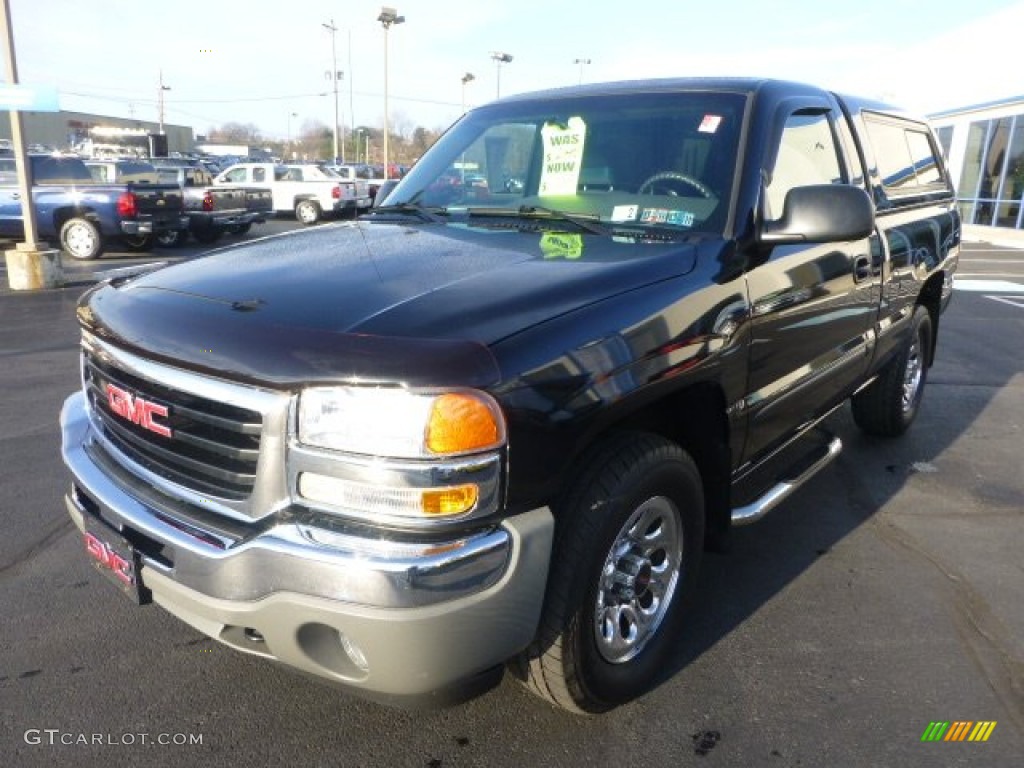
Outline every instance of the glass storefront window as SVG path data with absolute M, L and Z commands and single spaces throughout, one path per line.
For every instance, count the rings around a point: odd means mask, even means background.
M 1024 195 L 1024 116 L 1018 116 L 1008 150 L 1008 161 L 1006 171 L 1006 176 L 1001 196 L 1004 200 L 1019 201 Z
M 1019 219 L 1020 209 L 1020 203 L 1003 200 L 998 202 L 995 209 L 995 221 L 993 222 L 995 226 L 1015 228 Z
M 943 126 L 936 129 L 936 135 L 942 150 L 944 157 L 948 160 L 950 150 L 952 142 L 953 132 L 953 126 Z
M 981 172 L 981 166 L 985 145 L 985 140 L 990 121 L 978 121 L 970 123 L 965 156 L 958 191 L 959 196 L 965 199 L 975 199 L 978 195 L 978 183 Z

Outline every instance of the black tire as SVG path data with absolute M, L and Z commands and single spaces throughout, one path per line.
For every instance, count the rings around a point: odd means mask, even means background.
M 245 223 L 230 227 L 229 232 L 234 235 L 242 235 L 246 234 L 251 230 L 252 224 L 250 223 Z
M 60 234 L 60 241 L 62 250 L 76 260 L 93 260 L 102 255 L 104 246 L 102 236 L 97 226 L 90 220 L 80 217 L 68 219 L 61 227 Z
M 586 467 L 557 511 L 556 534 L 541 623 L 535 640 L 511 665 L 511 671 L 535 693 L 558 707 L 577 713 L 599 713 L 637 697 L 660 680 L 675 649 L 688 602 L 694 591 L 703 547 L 704 505 L 701 478 L 692 458 L 676 444 L 652 434 L 627 433 L 607 442 L 586 460 Z
M 911 331 L 903 348 L 883 369 L 873 384 L 852 397 L 852 413 L 855 422 L 862 431 L 875 436 L 893 437 L 901 435 L 909 428 L 917 414 L 922 399 L 926 381 L 933 335 L 931 316 L 925 307 L 918 305 L 915 309 L 911 324 Z
M 318 203 L 314 200 L 299 200 L 295 207 L 295 217 L 301 223 L 308 226 L 318 223 L 322 217 L 321 209 Z
M 142 235 L 121 235 L 121 241 L 125 249 L 130 252 L 150 252 L 156 243 L 156 239 L 154 235 L 150 234 L 144 234 Z
M 224 230 L 219 228 L 211 227 L 202 227 L 191 230 L 191 234 L 197 242 L 206 245 L 212 244 L 218 241 L 224 235 Z
M 183 246 L 188 241 L 188 229 L 181 229 L 179 230 L 167 230 L 156 235 L 156 244 L 161 247 L 174 248 Z

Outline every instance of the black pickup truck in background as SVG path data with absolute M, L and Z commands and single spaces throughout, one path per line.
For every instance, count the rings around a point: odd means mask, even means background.
M 62 455 L 74 478 L 65 502 L 92 558 L 133 600 L 158 604 L 226 646 L 278 661 L 384 701 L 447 701 L 485 690 L 507 669 L 547 701 L 574 712 L 598 713 L 642 694 L 658 681 L 676 652 L 705 549 L 728 550 L 731 527 L 756 521 L 831 462 L 842 447 L 825 418 L 851 401 L 853 420 L 867 433 L 891 437 L 905 432 L 919 410 L 959 257 L 961 225 L 952 185 L 928 125 L 890 107 L 795 83 L 751 79 L 678 79 L 589 85 L 506 98 L 469 111 L 425 154 L 380 206 L 356 222 L 263 239 L 198 260 L 97 286 L 81 299 L 83 389 L 65 401 Z
M 265 222 L 268 217 L 273 215 L 272 197 L 269 190 L 213 185 L 213 175 L 198 164 L 178 163 L 157 159 L 153 161 L 159 182 L 177 184 L 181 189 L 190 223 L 188 229 L 167 233 L 158 239 L 159 244 L 167 246 L 178 246 L 183 244 L 189 235 L 204 244 L 214 243 L 225 234 L 244 234 L 250 231 L 253 224 Z
M 180 190 L 172 185 L 126 182 L 97 182 L 81 158 L 46 155 L 29 155 L 32 182 L 31 193 L 35 207 L 39 236 L 58 241 L 63 251 L 73 258 L 85 260 L 98 258 L 113 238 L 129 250 L 144 251 L 153 247 L 155 237 L 163 232 L 187 227 Z M 0 158 L 0 236 L 14 238 L 24 237 L 21 203 L 14 158 Z

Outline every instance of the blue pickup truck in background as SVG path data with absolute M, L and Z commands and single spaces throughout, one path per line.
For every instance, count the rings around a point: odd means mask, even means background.
M 97 184 L 81 158 L 32 155 L 28 157 L 31 174 L 31 193 L 34 204 L 39 237 L 58 242 L 62 250 L 74 259 L 85 260 L 99 258 L 113 237 L 127 250 L 144 251 L 153 247 L 157 236 L 168 231 L 188 228 L 189 220 L 184 211 L 181 189 L 174 184 Z M 23 238 L 22 202 L 13 158 L 0 157 L 0 238 Z

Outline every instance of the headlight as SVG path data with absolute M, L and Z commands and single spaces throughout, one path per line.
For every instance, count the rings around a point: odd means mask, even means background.
M 300 397 L 298 416 L 298 438 L 302 444 L 346 452 L 392 458 L 433 458 L 463 455 L 495 449 L 503 444 L 505 439 L 504 420 L 497 403 L 486 394 L 476 391 L 419 392 L 400 388 L 361 387 L 308 388 Z
M 488 394 L 475 390 L 418 391 L 397 387 L 349 387 L 309 388 L 299 396 L 297 445 L 291 450 L 291 486 L 301 500 L 321 510 L 383 523 L 418 526 L 443 525 L 494 512 L 499 504 L 501 465 L 500 449 L 505 443 L 505 422 L 499 406 Z M 337 451 L 339 455 L 329 455 L 318 449 Z

